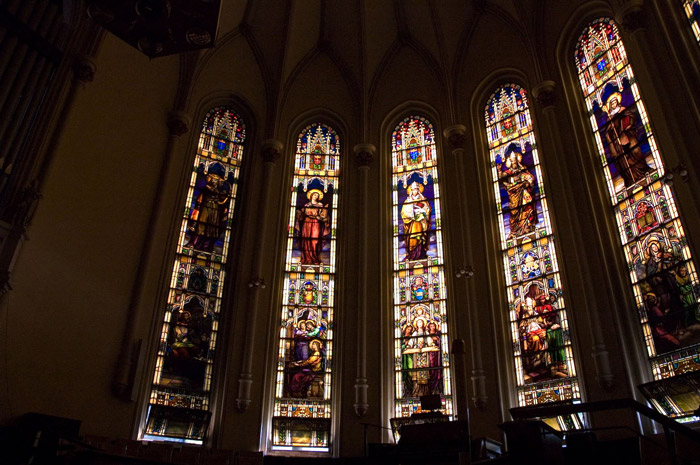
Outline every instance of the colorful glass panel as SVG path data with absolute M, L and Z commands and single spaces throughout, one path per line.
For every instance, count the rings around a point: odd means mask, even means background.
M 665 171 L 648 116 L 616 25 L 611 19 L 601 18 L 590 24 L 581 35 L 574 57 L 607 185 L 628 267 L 654 378 L 660 379 L 699 369 L 697 350 L 700 345 L 700 311 L 698 307 L 699 286 L 696 271 L 670 185 L 665 180 Z
M 485 109 L 485 118 L 504 266 L 513 352 L 515 359 L 515 375 L 519 405 L 524 406 L 559 401 L 574 401 L 580 398 L 579 383 L 577 379 L 567 315 L 565 296 L 562 288 L 548 207 L 526 91 L 517 85 L 508 84 L 497 89 L 489 99 Z
M 683 0 L 684 9 L 691 26 L 693 32 L 697 40 L 700 41 L 700 0 Z
M 173 441 L 197 444 L 203 444 L 210 417 L 209 403 L 214 360 L 224 286 L 227 257 L 245 135 L 245 126 L 238 115 L 226 107 L 219 107 L 210 111 L 204 119 L 192 170 L 172 271 L 166 310 L 164 314 L 143 439 Z
M 395 417 L 406 417 L 420 411 L 420 397 L 424 395 L 440 395 L 442 400 L 442 411 L 450 416 L 453 412 L 445 280 L 439 182 L 433 125 L 422 116 L 410 116 L 399 123 L 392 135 L 392 164 L 394 325 Z
M 331 398 L 334 325 L 333 320 L 336 274 L 336 233 L 338 210 L 338 178 L 340 171 L 340 143 L 336 132 L 327 125 L 318 123 L 307 127 L 299 136 L 295 159 L 287 240 L 285 273 L 279 334 L 278 357 L 272 430 L 272 450 L 330 451 L 331 442 Z

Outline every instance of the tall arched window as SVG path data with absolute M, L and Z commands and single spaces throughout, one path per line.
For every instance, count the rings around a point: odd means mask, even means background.
M 172 271 L 166 309 L 164 314 L 143 439 L 202 444 L 206 434 L 210 416 L 210 395 L 213 367 L 219 324 L 233 214 L 246 132 L 244 123 L 230 107 L 216 107 L 205 116 L 193 165 Z
M 439 179 L 433 125 L 423 116 L 409 116 L 399 123 L 392 135 L 393 266 L 395 397 L 395 417 L 407 417 L 421 409 L 420 397 L 426 395 L 440 395 L 443 411 L 449 415 L 453 412 L 446 299 Z
M 607 185 L 637 304 L 637 315 L 642 326 L 654 378 L 658 380 L 700 369 L 700 334 L 693 329 L 700 323 L 697 301 L 698 281 L 684 229 L 679 218 L 675 200 L 668 181 L 648 116 L 616 25 L 611 19 L 601 18 L 592 22 L 580 36 L 574 58 Z M 671 416 L 685 416 L 690 413 L 672 402 L 665 410 Z
M 695 35 L 697 40 L 700 41 L 700 0 L 683 0 L 684 9 L 689 20 L 693 31 Z
M 285 274 L 279 332 L 278 358 L 272 428 L 272 449 L 329 452 L 331 443 L 333 334 L 334 330 L 334 306 L 336 275 L 336 229 L 338 214 L 338 178 L 340 171 L 340 143 L 337 133 L 330 127 L 321 123 L 314 123 L 303 130 L 299 136 L 294 164 L 285 266 Z
M 485 109 L 485 118 L 501 241 L 514 361 L 519 406 L 526 406 L 555 401 L 571 401 L 581 398 L 570 338 L 565 297 L 562 287 L 548 207 L 526 91 L 516 84 L 507 84 L 496 90 L 489 99 Z M 575 421 L 575 417 L 560 417 L 561 421 Z M 567 429 L 576 425 L 562 424 Z

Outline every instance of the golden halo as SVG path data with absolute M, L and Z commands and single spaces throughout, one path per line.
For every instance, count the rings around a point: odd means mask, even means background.
M 314 339 L 309 342 L 309 347 L 312 347 L 314 343 L 317 343 L 319 345 L 319 349 L 321 349 L 323 346 L 322 342 L 318 339 Z
M 661 240 L 654 236 L 652 236 L 651 240 L 650 240 L 645 244 L 644 249 L 644 255 L 647 261 L 648 260 L 649 260 L 651 256 L 650 250 L 652 245 L 656 244 L 661 251 L 665 250 L 665 243 Z
M 418 187 L 420 193 L 422 194 L 424 189 L 424 186 L 414 181 L 414 182 L 409 185 L 406 189 L 407 194 L 409 194 L 410 195 L 412 187 L 415 185 Z
M 621 93 L 619 92 L 612 92 L 608 97 L 604 103 L 602 107 L 603 111 L 608 112 L 608 102 L 614 97 L 617 101 L 619 107 L 621 103 Z
M 312 189 L 307 192 L 307 199 L 311 200 L 311 196 L 313 193 L 317 193 L 319 197 L 318 196 L 318 201 L 322 200 L 323 198 L 323 194 L 321 190 L 317 189 Z
M 301 329 L 302 325 L 305 327 L 306 321 L 307 320 L 300 320 L 296 322 L 296 325 L 298 329 Z
M 415 329 L 419 328 L 418 327 L 417 322 L 418 320 L 422 320 L 424 323 L 422 327 L 423 328 L 427 329 L 427 324 L 428 324 L 426 319 L 422 317 L 416 317 L 412 322 Z

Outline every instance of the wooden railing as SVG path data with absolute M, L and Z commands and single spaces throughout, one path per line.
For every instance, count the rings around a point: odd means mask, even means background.
M 630 398 L 588 402 L 577 404 L 545 404 L 537 406 L 511 408 L 510 412 L 514 420 L 521 420 L 537 418 L 546 418 L 581 413 L 589 413 L 605 411 L 622 410 L 633 411 L 647 418 L 656 422 L 662 426 L 666 440 L 670 463 L 675 464 L 679 463 L 676 447 L 675 433 L 679 434 L 700 445 L 700 433 Z

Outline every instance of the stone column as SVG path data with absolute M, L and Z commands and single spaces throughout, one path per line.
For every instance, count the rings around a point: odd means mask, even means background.
M 248 285 L 249 290 L 248 297 L 248 311 L 246 319 L 246 340 L 244 344 L 243 362 L 238 381 L 239 385 L 238 394 L 236 401 L 238 410 L 242 412 L 246 411 L 251 402 L 250 395 L 253 381 L 252 371 L 259 300 L 259 290 L 267 287 L 262 276 L 264 241 L 266 240 L 267 214 L 258 215 L 258 224 L 256 230 L 255 247 L 250 279 Z M 263 159 L 263 177 L 257 204 L 259 211 L 267 213 L 272 179 L 271 175 L 276 162 L 280 156 L 283 146 L 281 142 L 271 139 L 263 142 L 261 152 Z
M 543 118 L 541 128 L 542 132 L 554 148 L 554 153 L 562 157 L 566 152 L 560 134 L 558 123 L 560 116 L 556 105 L 557 95 L 555 82 L 547 80 L 542 82 L 534 87 L 532 93 L 536 101 L 542 109 Z M 602 335 L 600 316 L 595 302 L 590 302 L 589 311 L 581 314 L 585 314 L 588 320 L 586 325 L 593 343 L 591 354 L 594 360 L 597 381 L 604 390 L 612 390 L 614 378 L 611 370 L 607 348 Z M 581 256 L 582 251 L 576 248 L 570 254 L 575 254 L 578 258 L 576 262 L 582 271 L 577 275 L 592 276 L 588 269 L 586 258 Z M 582 231 L 581 224 L 572 224 L 578 220 L 571 214 L 567 219 L 571 223 L 568 229 L 572 231 Z M 560 171 L 566 184 L 570 184 L 569 174 L 562 165 Z M 571 202 L 571 198 L 562 198 L 555 201 L 564 203 Z M 578 322 L 579 330 L 584 323 L 583 319 L 579 317 Z M 575 211 L 575 206 L 569 205 L 569 212 Z M 586 288 L 585 284 L 581 282 L 581 287 Z
M 141 245 L 140 257 L 135 279 L 131 292 L 125 320 L 126 324 L 122 338 L 120 354 L 122 354 L 117 362 L 112 388 L 113 394 L 118 397 L 137 400 L 139 394 L 134 392 L 132 375 L 134 363 L 138 360 L 138 351 L 144 349 L 134 338 L 135 326 L 138 319 L 136 313 L 140 307 L 143 297 L 144 290 L 142 277 L 150 261 L 155 236 L 147 234 Z M 164 153 L 161 160 L 160 171 L 163 175 L 159 176 L 154 196 L 150 208 L 150 214 L 146 231 L 154 231 L 162 210 L 161 206 L 163 197 L 166 178 L 165 173 L 174 153 L 181 136 L 187 133 L 191 124 L 191 119 L 186 113 L 179 111 L 172 111 L 167 115 L 166 123 L 169 135 Z M 183 218 L 179 216 L 175 219 L 170 220 L 170 231 L 179 231 L 179 225 Z M 160 308 L 155 311 L 160 314 Z
M 455 393 L 457 409 L 457 419 L 461 421 L 469 421 L 467 378 L 465 341 L 462 339 L 454 339 L 452 345 L 452 350 L 455 381 Z
M 473 395 L 472 400 L 478 409 L 483 410 L 486 406 L 488 397 L 486 393 L 486 377 L 483 368 L 483 362 L 481 348 L 482 347 L 479 314 L 467 306 L 467 315 L 469 330 L 469 344 L 472 360 L 472 368 L 471 372 L 472 388 Z M 463 165 L 463 161 L 465 154 L 464 144 L 465 140 L 466 127 L 460 124 L 456 124 L 444 129 L 443 134 L 446 138 L 450 149 L 458 169 L 458 179 L 465 179 Z M 458 278 L 465 277 L 465 286 L 467 299 L 469 294 L 469 283 L 468 279 L 474 274 L 472 273 L 458 273 Z M 460 198 L 461 211 L 464 211 L 464 207 Z M 462 386 L 461 389 L 466 389 L 466 386 Z M 463 411 L 461 415 L 466 415 Z
M 360 275 L 358 294 L 358 314 L 357 369 L 355 384 L 355 399 L 354 408 L 356 416 L 361 417 L 365 415 L 369 407 L 367 396 L 368 387 L 366 374 L 367 340 L 366 334 L 367 316 L 367 305 L 368 253 L 368 226 L 369 222 L 368 213 L 368 179 L 370 166 L 373 160 L 376 148 L 373 144 L 362 143 L 354 146 L 353 150 L 355 154 L 360 175 L 359 222 L 359 239 L 358 243 L 360 248 L 358 277 Z

